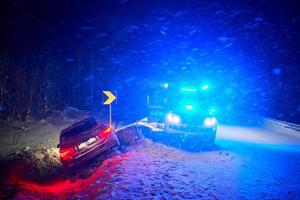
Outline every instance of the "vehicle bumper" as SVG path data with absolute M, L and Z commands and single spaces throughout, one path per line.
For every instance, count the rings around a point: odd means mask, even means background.
M 62 164 L 67 167 L 70 168 L 78 165 L 86 161 L 91 159 L 99 154 L 103 153 L 104 152 L 109 149 L 110 149 L 119 145 L 119 142 L 115 134 L 114 134 L 105 141 L 105 142 L 98 146 L 96 146 L 93 148 L 76 156 L 75 158 L 68 161 L 62 161 Z
M 191 126 L 186 127 L 176 126 L 178 127 L 170 126 L 166 125 L 165 132 L 166 130 L 166 135 L 170 141 L 170 143 L 175 142 L 179 143 L 179 146 L 190 150 L 196 150 L 204 148 L 208 148 L 213 146 L 215 141 L 216 136 L 217 126 L 212 127 L 208 128 L 199 126 L 195 127 Z
M 204 136 L 208 135 L 215 134 L 217 130 L 217 126 L 210 127 L 208 128 L 201 126 L 192 126 L 172 125 L 166 124 L 165 128 L 166 132 L 171 133 L 185 134 L 189 135 L 200 136 Z

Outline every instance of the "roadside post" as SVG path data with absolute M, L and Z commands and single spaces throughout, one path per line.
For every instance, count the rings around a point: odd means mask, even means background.
M 103 92 L 107 98 L 103 103 L 105 105 L 109 105 L 109 125 L 112 126 L 112 106 L 111 104 L 115 101 L 117 97 L 110 91 L 105 90 L 104 92 L 103 90 Z

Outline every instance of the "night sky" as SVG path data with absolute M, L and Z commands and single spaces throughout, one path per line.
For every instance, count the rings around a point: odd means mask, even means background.
M 15 99 L 18 95 L 18 74 L 24 72 L 29 85 L 34 85 L 39 74 L 46 78 L 47 91 L 55 96 L 49 102 L 56 105 L 73 106 L 84 109 L 91 109 L 97 104 L 98 92 L 103 88 L 118 89 L 124 96 L 123 101 L 131 108 L 131 100 L 128 94 L 138 93 L 137 98 L 141 98 L 143 90 L 149 82 L 191 80 L 209 80 L 215 88 L 216 100 L 220 102 L 222 116 L 235 115 L 233 113 L 256 114 L 300 123 L 300 5 L 299 1 L 270 1 L 266 0 L 256 1 L 150 1 L 127 0 L 113 1 L 82 1 L 78 0 L 62 1 L 29 1 L 14 0 L 1 2 L 1 43 L 0 56 L 2 65 L 1 72 L 1 85 L 4 85 L 5 77 L 9 76 L 7 85 L 9 92 L 8 99 Z M 42 88 L 30 91 L 46 91 Z

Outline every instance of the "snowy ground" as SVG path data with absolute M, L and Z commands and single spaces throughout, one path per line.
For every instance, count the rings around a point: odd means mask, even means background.
M 16 199 L 88 199 L 214 199 L 297 199 L 300 195 L 300 132 L 285 127 L 271 122 L 267 121 L 260 127 L 243 127 L 221 126 L 218 131 L 216 147 L 210 150 L 199 152 L 191 152 L 167 145 L 147 139 L 141 141 L 137 144 L 129 146 L 123 152 L 113 151 L 104 156 L 100 156 L 74 172 L 66 171 L 61 165 L 57 165 L 55 148 L 46 153 L 51 159 L 46 160 L 49 166 L 56 166 L 51 177 L 41 173 L 42 179 L 34 179 L 19 172 L 25 167 L 21 165 L 15 165 L 6 170 L 9 178 L 6 186 L 2 188 L 0 195 Z M 46 159 L 42 155 L 46 155 L 39 151 L 31 151 L 31 155 L 40 163 Z M 32 172 L 37 172 L 37 169 L 31 169 Z M 16 183 L 19 187 L 11 186 Z
M 81 111 L 71 107 L 67 107 L 64 111 L 54 111 L 45 118 L 39 120 L 35 119 L 29 120 L 25 122 L 21 122 L 16 120 L 10 120 L 0 121 L 0 156 L 4 156 L 10 153 L 17 152 L 25 148 L 47 148 L 57 146 L 58 142 L 60 131 L 65 128 L 77 121 L 89 115 L 89 112 Z

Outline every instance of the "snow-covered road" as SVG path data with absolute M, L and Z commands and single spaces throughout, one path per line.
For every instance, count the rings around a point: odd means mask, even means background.
M 45 184 L 39 184 L 20 179 L 16 179 L 21 186 L 21 190 L 16 192 L 15 199 L 25 198 L 72 199 L 198 199 L 300 199 L 300 132 L 289 130 L 268 123 L 258 127 L 245 127 L 221 126 L 218 131 L 216 146 L 213 150 L 198 152 L 189 152 L 146 139 L 139 144 L 131 147 L 124 153 L 120 153 L 107 159 L 98 166 L 85 166 L 76 178 L 65 178 Z

